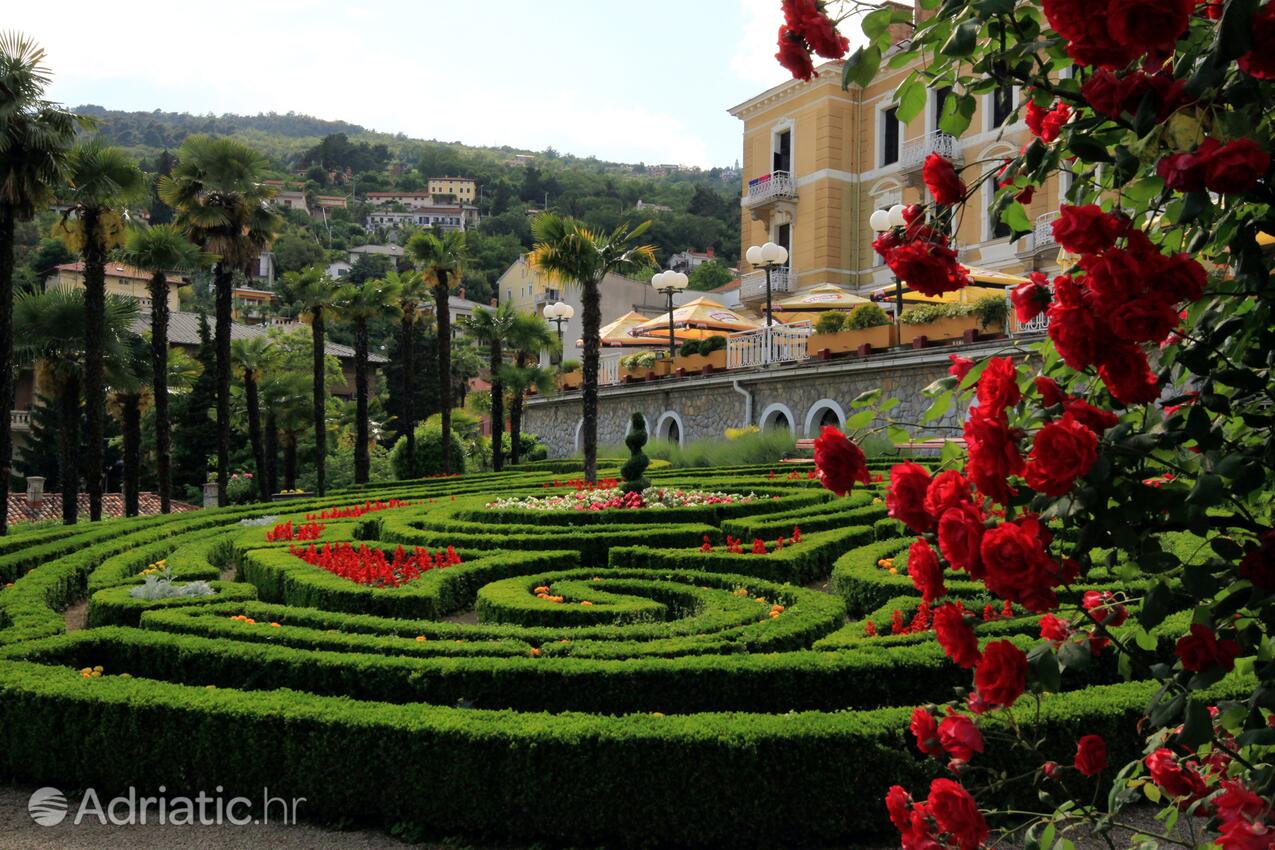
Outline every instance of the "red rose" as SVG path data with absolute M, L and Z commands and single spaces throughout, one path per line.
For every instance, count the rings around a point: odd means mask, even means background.
M 1270 166 L 1270 156 L 1249 138 L 1240 138 L 1221 146 L 1208 157 L 1205 166 L 1205 188 L 1221 194 L 1242 194 L 1252 189 L 1259 179 L 1265 175 Z
M 792 74 L 793 78 L 808 81 L 812 78 L 814 72 L 813 63 L 805 43 L 798 32 L 787 25 L 781 25 L 779 29 L 778 42 L 779 51 L 774 55 L 777 61 Z
M 1006 408 L 1016 404 L 1021 400 L 1021 393 L 1017 384 L 1017 371 L 1013 360 L 1008 357 L 994 357 L 989 359 L 988 363 L 978 380 L 977 387 L 977 396 L 980 408 L 998 415 L 1004 412 Z
M 1011 433 L 1002 415 L 991 414 L 977 406 L 971 412 L 964 426 L 968 460 L 966 472 L 980 493 L 1002 503 L 1007 502 L 1013 491 L 1007 480 L 1009 475 L 1021 472 L 1023 463 L 1015 435 Z
M 1093 777 L 1107 768 L 1107 747 L 1105 741 L 1101 736 L 1090 734 L 1079 739 L 1074 764 L 1075 768 L 1086 777 Z
M 974 361 L 954 353 L 949 355 L 950 365 L 948 371 L 950 375 L 957 378 L 958 382 L 963 381 L 965 377 L 974 365 Z
M 1020 604 L 1034 612 L 1042 612 L 1057 606 L 1057 598 L 1052 588 L 1060 581 L 1060 568 L 1048 554 L 1045 548 L 1048 541 L 1047 532 L 1043 525 L 1031 515 L 1025 515 L 1016 521 L 1004 523 L 985 532 L 979 546 L 984 572 L 984 582 L 990 591 L 1000 597 Z
M 1070 252 L 1078 254 L 1099 253 L 1113 246 L 1117 237 L 1126 229 L 1126 223 L 1122 217 L 1104 211 L 1096 204 L 1077 206 L 1062 204 L 1060 215 L 1051 225 L 1056 241 Z
M 886 262 L 894 250 L 903 244 L 896 230 L 891 229 L 881 232 L 873 242 L 872 246 L 875 252 Z
M 865 485 L 872 482 L 866 464 L 866 459 L 861 449 L 850 441 L 839 429 L 827 425 L 814 443 L 814 460 L 822 485 L 840 497 L 850 491 L 856 481 Z
M 923 539 L 917 539 L 910 547 L 907 558 L 907 567 L 908 575 L 926 603 L 931 603 L 945 594 L 943 569 L 930 544 Z
M 1103 349 L 1098 372 L 1109 392 L 1122 403 L 1127 405 L 1149 403 L 1159 398 L 1160 392 L 1158 381 L 1150 369 L 1145 353 L 1133 343 L 1110 344 Z
M 950 469 L 941 472 L 930 481 L 924 501 L 925 509 L 932 517 L 940 516 L 948 509 L 971 501 L 970 484 L 958 470 Z
M 1217 21 L 1221 19 L 1224 8 L 1224 0 L 1203 0 L 1201 7 L 1210 21 Z
M 1143 759 L 1153 782 L 1171 798 L 1201 798 L 1206 792 L 1205 782 L 1193 767 L 1180 765 L 1169 748 L 1160 748 Z
M 1068 622 L 1051 613 L 1045 613 L 1039 621 L 1040 629 L 1040 637 L 1052 645 L 1055 649 L 1068 640 L 1071 634 L 1071 629 Z
M 950 714 L 942 720 L 938 727 L 938 737 L 942 746 L 953 758 L 962 762 L 969 762 L 975 753 L 982 753 L 984 749 L 984 740 L 978 728 L 967 716 L 960 714 Z
M 973 798 L 962 786 L 952 780 L 940 778 L 932 781 L 930 793 L 927 799 L 928 808 L 942 832 L 947 834 L 958 850 L 977 850 L 987 838 L 988 827 Z
M 1260 537 L 1257 547 L 1249 550 L 1240 561 L 1238 569 L 1240 576 L 1250 581 L 1255 587 L 1267 592 L 1275 591 L 1275 530 L 1266 530 Z
M 1155 293 L 1114 304 L 1102 304 L 1108 310 L 1107 323 L 1115 335 L 1131 342 L 1162 342 L 1180 322 L 1178 311 L 1159 294 Z
M 1083 370 L 1094 362 L 1100 334 L 1102 329 L 1090 306 L 1068 305 L 1055 301 L 1048 310 L 1049 325 L 1048 334 L 1066 365 L 1076 370 Z
M 1100 69 L 1088 78 L 1081 87 L 1081 93 L 1092 108 L 1098 113 L 1110 118 L 1118 118 L 1126 108 L 1130 87 L 1127 81 L 1129 78 L 1119 78 L 1110 70 Z
M 1237 59 L 1237 64 L 1245 73 L 1260 79 L 1275 79 L 1275 2 L 1267 2 L 1254 14 L 1252 22 L 1252 49 Z
M 1179 38 L 1187 29 L 1195 0 L 1110 0 L 1106 15 L 1111 34 L 1116 41 L 1140 53 L 1162 52 L 1171 50 Z
M 886 263 L 898 278 L 915 291 L 928 296 L 934 296 L 961 289 L 969 283 L 968 271 L 958 263 L 956 251 L 944 245 L 917 241 L 894 248 L 886 258 Z
M 967 669 L 976 665 L 980 657 L 977 639 L 966 619 L 966 611 L 957 603 L 949 603 L 938 607 L 934 613 L 934 627 L 938 643 L 942 646 L 946 655 L 959 666 Z
M 1031 272 L 1030 280 L 1014 287 L 1010 293 L 1016 316 L 1020 323 L 1027 323 L 1033 320 L 1048 307 L 1052 298 L 1050 290 L 1043 275 L 1037 272 Z
M 905 789 L 898 785 L 893 785 L 888 790 L 885 800 L 890 819 L 902 835 L 911 831 L 911 810 L 913 802 L 911 797 Z
M 849 47 L 848 39 L 839 33 L 834 22 L 824 14 L 820 13 L 806 18 L 800 32 L 813 51 L 823 58 L 835 60 L 843 58 Z
M 1203 294 L 1207 279 L 1207 274 L 1203 266 L 1188 254 L 1180 253 L 1174 255 L 1161 257 L 1153 274 L 1157 284 L 1174 303 L 1185 301 L 1192 302 L 1199 299 Z
M 1205 187 L 1206 165 L 1212 153 L 1220 147 L 1220 143 L 1211 138 L 1206 138 L 1195 151 L 1172 154 L 1161 159 L 1157 164 L 1157 174 L 1165 181 L 1166 187 L 1172 190 L 1184 192 L 1203 191 Z
M 1071 109 L 1069 105 L 1060 101 L 1055 105 L 1043 119 L 1039 135 L 1042 141 L 1048 144 L 1054 141 L 1059 137 L 1062 127 L 1067 123 L 1071 116 Z
M 952 205 L 960 203 L 964 198 L 967 190 L 951 162 L 940 154 L 930 153 L 924 161 L 922 175 L 926 186 L 937 203 L 943 205 Z
M 1240 654 L 1240 646 L 1236 641 L 1229 639 L 1218 639 L 1214 631 L 1207 626 L 1200 624 L 1192 624 L 1189 634 L 1179 639 L 1175 647 L 1175 653 L 1180 660 L 1184 669 L 1191 672 L 1198 672 L 1216 666 L 1228 671 L 1233 670 L 1235 658 Z
M 1224 790 L 1212 799 L 1212 803 L 1222 821 L 1227 822 L 1243 817 L 1256 818 L 1266 812 L 1267 802 L 1236 779 L 1222 779 L 1220 784 Z
M 938 539 L 940 550 L 954 569 L 963 570 L 973 578 L 979 578 L 983 575 L 980 548 L 985 529 L 983 516 L 977 507 L 966 501 L 948 509 L 941 514 L 938 524 Z
M 1034 386 L 1041 397 L 1043 406 L 1050 407 L 1064 404 L 1065 400 L 1069 397 L 1053 379 L 1043 375 L 1034 378 Z
M 1269 850 L 1275 842 L 1275 829 L 1260 820 L 1252 821 L 1243 818 L 1239 818 L 1222 823 L 1216 843 L 1221 850 Z
M 1105 430 L 1119 423 L 1119 417 L 1112 413 L 1095 407 L 1082 399 L 1070 396 L 1063 401 L 1065 413 L 1091 430 L 1097 435 L 1101 436 Z
M 915 738 L 918 749 L 923 753 L 937 758 L 944 756 L 944 751 L 938 740 L 938 726 L 932 714 L 923 707 L 916 707 L 913 712 L 910 726 L 910 730 Z
M 1031 488 L 1048 496 L 1060 496 L 1069 491 L 1077 479 L 1085 475 L 1097 460 L 1097 438 L 1093 431 L 1069 415 L 1065 415 L 1060 419 L 1047 424 L 1037 433 L 1024 470 L 1024 477 Z
M 1027 659 L 1025 653 L 1008 640 L 989 642 L 984 648 L 982 658 L 975 669 L 975 688 L 982 700 L 991 705 L 1010 707 L 1025 690 L 1026 684 Z
M 890 473 L 890 484 L 887 490 L 886 500 L 889 516 L 899 520 L 917 533 L 923 533 L 934 528 L 934 519 L 925 508 L 924 502 L 931 480 L 928 470 L 916 463 L 908 462 L 893 466 Z

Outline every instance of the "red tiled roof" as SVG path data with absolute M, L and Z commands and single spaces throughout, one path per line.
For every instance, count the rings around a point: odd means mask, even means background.
M 135 280 L 150 281 L 150 274 L 134 267 L 115 262 L 108 262 L 105 267 L 105 273 L 107 277 L 121 278 Z M 84 264 L 81 260 L 73 263 L 60 264 L 55 267 L 56 271 L 66 271 L 84 274 Z M 178 286 L 183 285 L 183 280 L 168 278 L 167 283 Z
M 25 493 L 9 493 L 8 498 L 8 516 L 10 522 L 53 520 L 62 520 L 62 501 L 60 493 L 45 493 L 40 503 L 34 507 L 29 504 Z M 122 493 L 103 494 L 102 511 L 104 519 L 124 517 L 124 507 Z M 160 500 L 158 494 L 150 492 L 139 493 L 139 514 L 144 515 L 158 515 L 160 511 Z M 86 522 L 89 515 L 89 499 L 87 493 L 79 493 L 78 498 L 79 517 Z M 173 501 L 170 506 L 173 513 L 189 512 L 198 509 L 195 505 Z
M 712 290 L 714 292 L 723 292 L 732 291 L 739 288 L 742 282 L 741 278 L 737 278 Z

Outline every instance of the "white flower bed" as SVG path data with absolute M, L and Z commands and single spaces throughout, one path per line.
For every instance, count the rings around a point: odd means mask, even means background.
M 771 498 L 763 495 L 683 490 L 661 487 L 650 487 L 638 494 L 626 493 L 617 488 L 581 489 L 556 495 L 500 498 L 485 505 L 491 509 L 518 509 L 550 512 L 582 510 L 635 509 L 641 508 L 658 509 L 681 507 L 696 507 L 753 502 Z

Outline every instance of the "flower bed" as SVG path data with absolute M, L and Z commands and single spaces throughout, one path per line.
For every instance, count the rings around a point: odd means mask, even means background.
M 770 498 L 752 493 L 748 494 L 686 490 L 661 487 L 650 487 L 640 493 L 632 492 L 626 493 L 618 487 L 593 489 L 581 488 L 567 494 L 543 497 L 511 497 L 498 499 L 487 503 L 486 508 L 499 510 L 514 509 L 550 512 L 585 510 L 596 511 L 614 509 L 662 509 L 744 504 Z
M 432 554 L 425 547 L 416 547 L 410 551 L 399 545 L 390 556 L 382 550 L 363 544 L 356 547 L 348 542 L 326 543 L 321 547 L 313 545 L 303 548 L 292 546 L 289 552 L 307 563 L 362 585 L 378 587 L 396 587 L 418 578 L 427 571 L 449 567 L 461 563 L 462 559 L 451 546 Z

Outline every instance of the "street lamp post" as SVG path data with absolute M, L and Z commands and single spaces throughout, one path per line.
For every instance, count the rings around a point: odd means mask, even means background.
M 558 363 L 562 363 L 564 359 L 563 340 L 563 324 L 571 319 L 574 315 L 574 307 L 564 302 L 560 301 L 552 304 L 548 304 L 544 307 L 543 314 L 545 319 L 552 322 L 556 325 L 557 335 L 559 344 Z
M 746 259 L 751 265 L 763 268 L 765 272 L 766 290 L 766 324 L 768 328 L 772 325 L 772 284 L 771 273 L 774 268 L 781 267 L 787 262 L 789 254 L 786 248 L 773 242 L 767 242 L 759 246 L 755 245 L 748 248 L 746 252 Z
M 907 222 L 904 216 L 904 204 L 895 204 L 888 210 L 878 210 L 872 213 L 869 220 L 869 224 L 872 230 L 877 233 L 882 233 L 892 228 L 905 226 Z M 896 310 L 895 321 L 896 329 L 899 325 L 903 306 L 903 281 L 895 274 L 895 288 Z
M 672 270 L 668 270 L 654 274 L 650 282 L 656 291 L 666 295 L 669 321 L 669 355 L 670 365 L 675 355 L 675 347 L 673 307 L 673 295 L 688 288 L 689 279 L 686 274 Z

